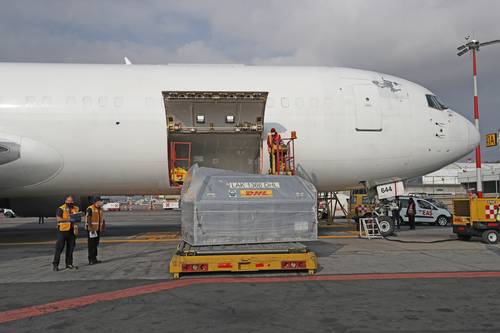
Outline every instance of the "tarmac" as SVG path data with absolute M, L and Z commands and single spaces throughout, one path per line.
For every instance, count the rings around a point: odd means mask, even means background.
M 322 331 L 341 332 L 499 332 L 500 326 L 496 310 L 500 307 L 500 245 L 484 245 L 477 238 L 469 242 L 457 241 L 450 227 L 418 226 L 415 232 L 404 226 L 392 240 L 358 238 L 350 223 L 344 220 L 320 227 L 320 239 L 305 244 L 318 255 L 320 268 L 315 276 L 299 273 L 205 274 L 189 275 L 172 281 L 168 271 L 168 262 L 178 243 L 180 234 L 180 213 L 176 211 L 143 211 L 139 212 L 111 212 L 106 215 L 108 229 L 101 241 L 99 256 L 103 263 L 89 267 L 87 260 L 86 238 L 80 237 L 74 255 L 78 270 L 51 271 L 55 234 L 55 222 L 52 218 L 40 226 L 34 218 L 0 218 L 0 332 L 34 332 L 90 331 L 127 332 L 137 331 L 162 332 L 175 331 L 188 332 L 200 329 L 209 332 L 314 332 Z

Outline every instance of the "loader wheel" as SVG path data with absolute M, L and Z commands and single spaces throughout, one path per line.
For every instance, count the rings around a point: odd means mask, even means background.
M 487 244 L 494 244 L 498 243 L 500 234 L 495 230 L 487 230 L 482 233 L 482 241 Z
M 459 240 L 466 241 L 470 241 L 471 239 L 471 235 L 461 234 L 463 233 L 458 233 L 457 236 Z
M 385 237 L 390 236 L 394 233 L 395 226 L 394 222 L 390 217 L 384 216 L 380 216 L 379 218 L 378 216 L 379 229 L 381 235 Z

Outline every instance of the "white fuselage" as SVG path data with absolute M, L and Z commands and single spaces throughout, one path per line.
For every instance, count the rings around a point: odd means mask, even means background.
M 425 95 L 433 93 L 418 85 L 399 78 L 374 72 L 340 68 L 308 67 L 276 67 L 189 65 L 145 66 L 141 65 L 6 64 L 0 64 L 0 146 L 19 147 L 18 155 L 0 149 L 0 198 L 30 197 L 71 193 L 83 195 L 126 194 L 155 194 L 169 192 L 167 131 L 162 91 L 263 91 L 269 93 L 265 111 L 265 130 L 278 126 L 285 129 L 284 137 L 292 130 L 297 131 L 296 156 L 298 167 L 320 190 L 337 190 L 359 185 L 361 181 L 371 185 L 408 178 L 435 170 L 466 155 L 478 144 L 479 135 L 471 123 L 452 110 L 439 110 L 429 107 Z

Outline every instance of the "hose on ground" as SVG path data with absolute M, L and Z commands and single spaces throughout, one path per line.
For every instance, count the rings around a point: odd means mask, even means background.
M 397 242 L 402 243 L 408 243 L 425 244 L 440 243 L 452 241 L 457 241 L 460 239 L 455 239 L 451 238 L 438 240 L 430 241 L 416 241 L 406 240 L 396 239 L 385 237 L 383 235 L 383 239 L 389 241 Z

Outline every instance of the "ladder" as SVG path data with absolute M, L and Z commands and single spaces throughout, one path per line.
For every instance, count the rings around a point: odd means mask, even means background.
M 380 232 L 380 226 L 377 218 L 375 217 L 372 217 L 368 218 L 361 218 L 359 219 L 360 225 L 360 235 L 359 233 L 360 238 L 367 239 L 382 239 L 383 237 Z

